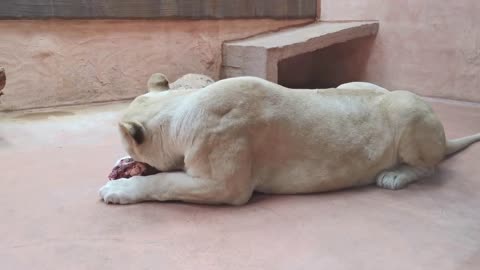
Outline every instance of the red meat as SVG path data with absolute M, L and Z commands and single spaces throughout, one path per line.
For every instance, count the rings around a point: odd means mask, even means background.
M 121 160 L 118 165 L 113 168 L 111 173 L 108 175 L 109 180 L 116 180 L 122 178 L 128 178 L 139 175 L 143 176 L 155 174 L 161 172 L 153 167 L 145 163 L 135 161 L 131 158 L 127 158 Z

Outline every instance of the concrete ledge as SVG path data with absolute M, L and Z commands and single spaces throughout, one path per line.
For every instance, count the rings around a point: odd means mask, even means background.
M 358 21 L 354 22 L 319 22 L 300 27 L 287 29 L 272 33 L 263 34 L 241 40 L 226 42 L 223 46 L 222 78 L 241 76 L 257 76 L 274 82 L 278 82 L 278 62 L 284 59 L 310 52 L 327 47 L 331 45 L 363 37 L 375 35 L 378 31 L 379 25 L 378 21 Z

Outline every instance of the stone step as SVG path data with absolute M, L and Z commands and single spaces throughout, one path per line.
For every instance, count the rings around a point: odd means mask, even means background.
M 222 78 L 241 76 L 254 76 L 266 79 L 273 82 L 278 82 L 278 64 L 281 60 L 321 49 L 336 44 L 363 37 L 372 36 L 378 32 L 379 24 L 377 21 L 357 21 L 347 22 L 344 21 L 340 22 L 319 22 L 299 27 L 286 29 L 276 32 L 263 34 L 240 40 L 237 40 L 224 43 L 223 48 Z

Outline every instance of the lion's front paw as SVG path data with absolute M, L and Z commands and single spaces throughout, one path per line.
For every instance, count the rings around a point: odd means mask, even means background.
M 134 180 L 128 179 L 118 179 L 120 180 L 111 181 L 107 182 L 99 191 L 99 195 L 105 203 L 120 204 L 130 204 L 138 202 L 144 199 Z

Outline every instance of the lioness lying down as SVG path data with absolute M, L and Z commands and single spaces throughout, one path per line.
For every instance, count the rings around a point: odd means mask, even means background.
M 152 165 L 163 173 L 110 181 L 100 189 L 100 196 L 107 203 L 128 204 L 152 200 L 162 201 L 177 200 L 196 203 L 241 205 L 248 202 L 254 191 L 276 194 L 296 194 L 329 191 L 376 183 L 380 188 L 399 189 L 414 181 L 433 173 L 434 167 L 447 156 L 480 139 L 480 134 L 455 140 L 446 140 L 442 125 L 428 104 L 414 94 L 406 91 L 388 91 L 375 85 L 372 89 L 357 90 L 352 88 L 372 88 L 358 83 L 343 85 L 342 89 L 304 90 L 290 89 L 255 77 L 239 77 L 219 81 L 197 90 L 168 90 L 150 82 L 151 92 L 134 99 L 119 124 L 120 133 L 127 151 L 134 160 Z

